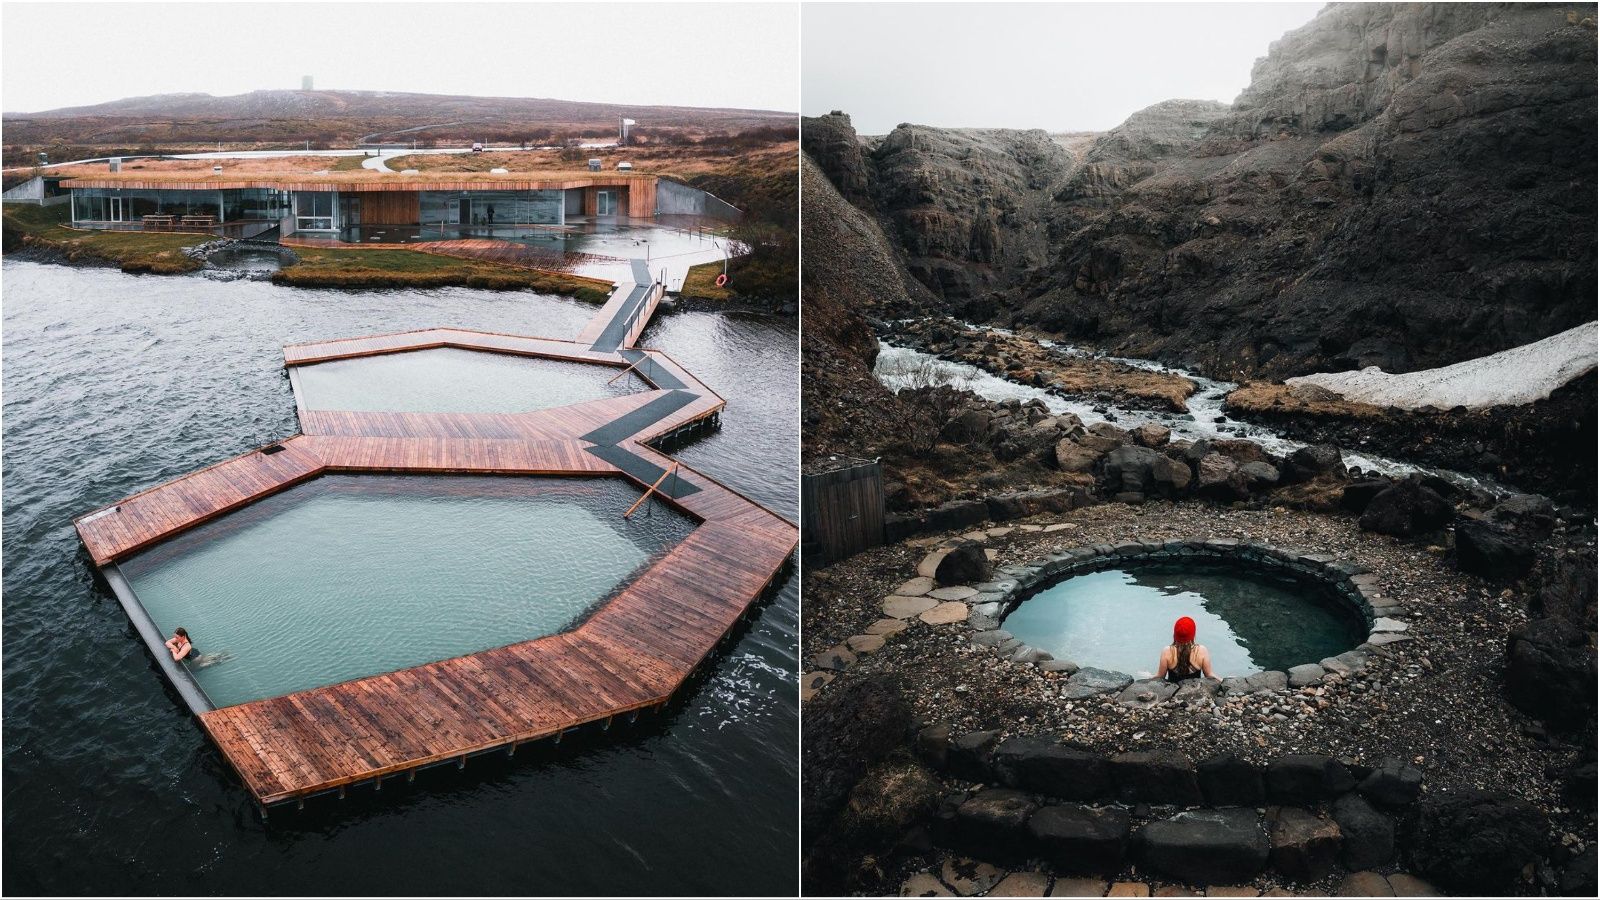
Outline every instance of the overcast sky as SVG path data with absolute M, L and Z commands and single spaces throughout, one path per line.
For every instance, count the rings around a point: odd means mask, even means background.
M 882 134 L 905 122 L 932 126 L 1042 128 L 1053 131 L 1106 130 L 1150 104 L 1169 99 L 1209 99 L 1231 102 L 1248 83 L 1252 65 L 1281 34 L 1311 20 L 1323 4 L 1311 3 L 899 4 L 806 4 L 802 40 L 802 112 L 815 116 L 837 109 L 850 113 L 858 134 Z
M 430 3 L 4 3 L 0 8 L 0 110 L 30 112 L 161 93 L 192 92 L 228 95 L 268 88 L 297 89 L 308 73 L 318 89 L 355 89 L 794 111 L 798 104 L 798 9 L 795 4 Z

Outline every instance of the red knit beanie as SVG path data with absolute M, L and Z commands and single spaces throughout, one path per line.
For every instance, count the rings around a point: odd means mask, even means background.
M 1193 643 L 1196 633 L 1196 624 L 1192 618 L 1185 616 L 1179 618 L 1174 624 L 1174 643 Z

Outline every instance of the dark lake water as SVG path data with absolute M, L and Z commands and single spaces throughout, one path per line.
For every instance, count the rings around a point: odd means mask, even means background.
M 562 338 L 573 337 L 597 307 L 559 298 L 455 289 L 399 292 L 292 290 L 261 281 L 145 276 L 6 260 L 3 265 L 4 419 L 4 888 L 5 893 L 226 894 L 790 894 L 796 890 L 797 707 L 796 688 L 797 582 L 793 577 L 663 713 L 604 733 L 587 728 L 552 746 L 471 760 L 463 772 L 444 766 L 339 800 L 323 797 L 260 822 L 248 795 L 161 677 L 111 594 L 98 586 L 70 523 L 74 515 L 295 432 L 294 404 L 280 354 L 284 343 L 444 325 Z M 796 513 L 797 333 L 792 321 L 685 312 L 652 323 L 642 343 L 664 350 L 729 400 L 721 428 L 674 455 L 793 519 Z

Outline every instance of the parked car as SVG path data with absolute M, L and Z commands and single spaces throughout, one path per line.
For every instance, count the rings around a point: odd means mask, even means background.
M 484 152 L 484 144 L 481 142 L 474 142 L 471 148 L 472 152 Z

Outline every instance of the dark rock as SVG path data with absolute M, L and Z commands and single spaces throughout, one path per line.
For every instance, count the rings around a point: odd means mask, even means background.
M 1575 856 L 1563 867 L 1559 880 L 1559 890 L 1563 896 L 1584 897 L 1597 897 L 1597 845 L 1591 842 L 1586 850 Z
M 1154 449 L 1161 447 L 1169 443 L 1172 431 L 1166 427 L 1151 423 L 1139 426 L 1131 430 L 1130 435 L 1135 443 L 1141 446 Z
M 1561 555 L 1540 588 L 1533 607 L 1539 615 L 1556 617 L 1584 628 L 1592 628 L 1596 619 L 1597 581 L 1600 568 L 1597 564 L 1594 549 Z
M 1437 530 L 1454 518 L 1454 509 L 1448 501 L 1414 479 L 1407 479 L 1391 486 L 1374 496 L 1359 520 L 1360 527 L 1365 530 L 1397 536 L 1412 536 Z
M 1395 854 L 1395 823 L 1391 817 L 1377 810 L 1359 794 L 1349 793 L 1340 797 L 1332 806 L 1332 814 L 1343 836 L 1342 860 L 1345 867 L 1352 871 L 1374 868 L 1388 864 Z
M 1515 581 L 1527 573 L 1535 562 L 1536 554 L 1533 546 L 1509 529 L 1486 522 L 1462 521 L 1455 529 L 1455 549 L 1457 566 L 1463 571 L 1501 582 Z
M 936 770 L 943 770 L 947 768 L 951 729 L 948 724 L 936 724 L 922 728 L 917 734 L 915 747 L 918 755 L 926 765 Z
M 1392 481 L 1382 478 L 1355 481 L 1343 486 L 1340 502 L 1341 509 L 1356 513 L 1363 513 L 1375 496 L 1392 486 Z
M 1043 514 L 1065 512 L 1092 504 L 1092 498 L 1083 488 L 1069 488 L 1034 490 L 990 496 L 987 500 L 990 518 L 997 522 Z
M 802 790 L 802 823 L 805 833 L 819 833 L 844 802 L 860 776 L 905 741 L 911 726 L 911 710 L 903 698 L 901 682 L 895 675 L 868 675 L 837 685 L 820 694 L 806 705 L 807 727 L 802 739 L 802 764 L 808 776 Z
M 944 585 L 966 585 L 982 583 L 989 580 L 991 567 L 982 545 L 974 541 L 960 541 L 950 550 L 939 563 L 935 573 L 935 582 Z
M 1532 620 L 1510 636 L 1506 660 L 1506 681 L 1508 697 L 1513 704 L 1528 714 L 1544 720 L 1552 727 L 1576 727 L 1594 716 L 1594 686 L 1596 675 L 1595 659 L 1584 632 L 1555 616 Z
M 947 765 L 949 774 L 960 779 L 977 782 L 986 782 L 991 778 L 990 762 L 999 732 L 992 730 L 966 733 L 950 741 L 947 753 Z
M 1222 753 L 1201 761 L 1197 767 L 1197 779 L 1206 802 L 1212 806 L 1225 807 L 1231 806 L 1258 807 L 1266 801 L 1262 775 L 1259 768 L 1236 754 Z
M 952 500 L 930 509 L 924 514 L 924 531 L 953 531 L 986 521 L 988 509 L 986 502 L 981 500 Z
M 1191 474 L 1187 466 L 1147 447 L 1135 446 L 1124 446 L 1111 451 L 1104 459 L 1101 466 L 1100 483 L 1102 493 L 1109 495 L 1124 493 L 1137 493 L 1148 495 L 1177 496 L 1189 486 Z
M 1276 871 L 1294 880 L 1304 882 L 1320 880 L 1332 872 L 1339 859 L 1342 842 L 1342 836 L 1338 825 L 1297 807 L 1281 807 L 1272 821 L 1270 861 Z
M 1268 764 L 1266 774 L 1266 786 L 1269 799 L 1277 804 L 1313 805 L 1338 796 L 1355 787 L 1354 780 L 1345 767 L 1332 757 L 1314 754 L 1295 754 L 1279 757 Z
M 1179 882 L 1204 885 L 1245 883 L 1253 879 L 1264 867 L 1269 855 L 1269 844 L 1256 811 L 1248 809 L 1194 810 L 1179 813 L 1170 819 L 1151 822 L 1140 829 L 1135 836 L 1136 855 L 1141 865 L 1153 872 Z
M 1078 804 L 1046 805 L 1035 812 L 1028 822 L 1028 829 L 1041 856 L 1052 864 L 1058 872 L 1077 875 L 1098 874 L 1112 875 L 1121 870 L 1130 832 L 1131 818 L 1127 810 L 1115 807 L 1094 807 Z
M 1562 802 L 1569 807 L 1590 812 L 1595 811 L 1597 804 L 1597 777 L 1596 762 L 1591 759 L 1573 765 L 1560 774 Z
M 1204 496 L 1224 501 L 1245 498 L 1249 492 L 1247 478 L 1240 473 L 1238 465 L 1230 458 L 1220 453 L 1213 452 L 1202 457 L 1196 465 L 1195 490 Z
M 1504 525 L 1537 540 L 1542 540 L 1552 533 L 1556 520 L 1554 504 L 1546 497 L 1533 494 L 1516 494 L 1500 502 L 1489 511 L 1488 516 L 1493 522 Z
M 1066 686 L 1063 690 L 1063 697 L 1070 700 L 1084 699 L 1101 694 L 1120 691 L 1132 682 L 1131 676 L 1121 673 L 1085 666 L 1068 678 Z
M 1092 471 L 1109 450 L 1101 448 L 1099 440 L 1091 441 L 1076 437 L 1068 437 L 1057 441 L 1053 453 L 1057 468 L 1064 472 L 1087 473 Z
M 1401 759 L 1386 757 L 1380 761 L 1379 765 L 1361 781 L 1359 788 L 1361 795 L 1378 805 L 1391 808 L 1403 806 L 1414 802 L 1419 794 L 1423 776 L 1422 771 Z
M 1293 452 L 1285 462 L 1281 470 L 1282 480 L 1290 484 L 1309 481 L 1325 474 L 1342 475 L 1344 471 L 1342 455 L 1338 447 L 1331 444 L 1318 444 L 1301 448 Z
M 981 859 L 999 862 L 1016 860 L 1025 856 L 1028 836 L 1027 823 L 1038 807 L 1025 793 L 1009 789 L 994 788 L 983 790 L 962 804 L 957 810 L 956 835 L 964 853 Z
M 970 407 L 954 415 L 941 429 L 941 436 L 953 443 L 970 445 L 982 442 L 988 437 L 992 422 L 991 413 L 985 409 Z
M 1067 800 L 1105 800 L 1114 796 L 1110 764 L 1105 755 L 1070 748 L 1047 737 L 1016 737 L 1005 740 L 994 752 L 994 766 L 1001 780 L 1007 785 Z
M 1491 895 L 1514 887 L 1523 868 L 1539 859 L 1545 846 L 1547 823 L 1543 814 L 1529 802 L 1502 794 L 1474 790 L 1445 791 L 1424 799 L 1420 805 L 1416 844 L 1411 853 L 1419 874 L 1447 889 L 1478 895 Z
M 1192 806 L 1201 804 L 1201 794 L 1193 763 L 1187 756 L 1172 750 L 1125 752 L 1114 756 L 1110 760 L 1112 776 L 1120 800 L 1125 803 L 1144 802 L 1182 806 Z
M 1253 461 L 1239 465 L 1239 472 L 1250 490 L 1263 490 L 1268 489 L 1280 482 L 1280 470 L 1265 462 Z

